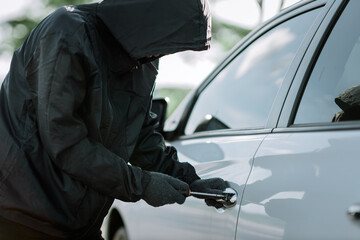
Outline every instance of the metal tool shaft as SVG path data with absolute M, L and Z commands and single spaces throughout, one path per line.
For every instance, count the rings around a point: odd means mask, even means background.
M 190 195 L 191 196 L 202 198 L 225 198 L 226 196 L 222 194 L 214 194 L 210 193 L 196 192 L 192 192 L 191 190 Z

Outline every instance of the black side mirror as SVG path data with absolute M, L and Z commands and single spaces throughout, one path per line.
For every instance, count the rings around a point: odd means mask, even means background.
M 157 116 L 158 123 L 159 123 L 156 129 L 158 132 L 163 133 L 164 125 L 166 120 L 167 110 L 167 103 L 165 99 L 163 98 L 156 98 L 158 99 L 153 99 L 152 103 L 152 107 L 151 112 L 155 113 Z

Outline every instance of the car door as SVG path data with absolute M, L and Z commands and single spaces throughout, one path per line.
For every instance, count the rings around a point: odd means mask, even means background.
M 206 205 L 203 200 L 189 197 L 183 205 L 171 205 L 155 208 L 148 206 L 142 201 L 136 204 L 127 204 L 116 201 L 115 205 L 119 208 L 129 240 L 146 239 L 217 239 L 234 239 L 240 206 L 245 185 L 253 166 L 253 158 L 261 143 L 275 126 L 281 109 L 277 103 L 283 101 L 288 85 L 283 86 L 301 59 L 298 52 L 303 52 L 305 48 L 301 46 L 309 42 L 315 32 L 320 21 L 321 9 L 318 5 L 302 3 L 296 7 L 288 9 L 272 20 L 257 29 L 238 45 L 235 49 L 204 82 L 198 89 L 194 91 L 174 115 L 167 122 L 165 127 L 168 144 L 173 145 L 177 148 L 180 161 L 186 161 L 194 165 L 199 175 L 203 178 L 220 177 L 228 181 L 229 185 L 237 194 L 237 203 L 232 207 L 217 210 Z
M 256 154 L 253 167 L 244 192 L 238 223 L 236 239 L 359 239 L 360 233 L 359 217 L 360 211 L 360 180 L 357 173 L 360 168 L 359 154 L 360 132 L 360 77 L 360 29 L 353 24 L 360 22 L 360 1 L 352 0 L 334 2 L 307 51 L 293 81 L 279 120 L 278 127 L 264 139 Z
M 235 206 L 218 210 L 206 206 L 203 200 L 189 197 L 183 206 L 171 205 L 149 212 L 147 227 L 152 229 L 145 234 L 141 237 L 148 239 L 234 239 L 241 198 L 244 187 L 252 167 L 253 157 L 260 144 L 271 130 L 274 120 L 272 116 L 274 109 L 273 105 L 279 94 L 279 90 L 301 44 L 307 35 L 321 10 L 311 8 L 304 10 L 295 10 L 284 15 L 270 23 L 253 35 L 224 62 L 195 93 L 194 102 L 185 125 L 179 137 L 169 143 L 177 148 L 180 161 L 187 161 L 194 165 L 199 175 L 203 178 L 221 177 L 229 182 L 230 187 L 238 193 L 238 200 Z M 140 239 L 141 232 L 136 231 L 136 239 Z

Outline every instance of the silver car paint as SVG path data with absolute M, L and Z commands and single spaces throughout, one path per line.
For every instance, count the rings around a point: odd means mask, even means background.
M 347 210 L 351 205 L 360 201 L 360 185 L 359 174 L 360 164 L 358 160 L 360 153 L 359 144 L 360 130 L 346 130 L 342 131 L 329 131 L 286 133 L 271 134 L 265 139 L 256 155 L 254 166 L 244 193 L 237 231 L 237 239 L 360 239 L 360 228 L 347 215 Z
M 189 197 L 183 205 L 169 205 L 157 208 L 152 207 L 148 205 L 143 201 L 136 203 L 127 203 L 116 201 L 113 207 L 118 209 L 121 213 L 130 240 L 151 239 L 157 240 L 166 239 L 194 239 L 198 240 L 202 239 L 207 240 L 234 239 L 236 226 L 243 189 L 250 172 L 254 154 L 263 139 L 267 135 L 263 134 L 258 135 L 204 138 L 186 140 L 186 139 L 173 142 L 173 144 L 179 151 L 179 158 L 183 160 L 192 163 L 201 177 L 205 178 L 225 176 L 230 183 L 230 185 L 238 194 L 238 202 L 234 207 L 223 210 L 217 210 L 212 207 L 208 207 L 203 200 Z M 141 216 L 138 215 L 139 211 Z
M 202 137 L 191 139 L 182 139 L 171 143 L 179 150 L 179 159 L 194 164 L 201 177 L 222 177 L 230 181 L 232 186 L 239 194 L 237 206 L 220 211 L 207 207 L 202 200 L 189 197 L 184 205 L 173 205 L 157 208 L 150 207 L 143 202 L 131 204 L 116 201 L 113 207 L 119 210 L 123 218 L 130 240 L 145 239 L 290 239 L 360 239 L 360 223 L 347 215 L 348 208 L 360 202 L 360 182 L 358 178 L 360 130 L 358 123 L 354 128 L 342 130 L 338 128 L 334 130 L 320 128 L 315 131 L 296 129 L 292 131 L 252 135 Z M 295 97 L 299 87 L 293 83 L 294 92 L 288 94 Z M 300 66 L 299 72 L 305 72 Z M 289 117 L 288 113 L 284 115 L 285 119 Z M 288 122 L 280 119 L 279 123 Z M 141 216 L 137 215 L 141 211 Z

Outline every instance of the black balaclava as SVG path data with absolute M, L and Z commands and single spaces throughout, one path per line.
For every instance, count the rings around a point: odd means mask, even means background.
M 105 0 L 99 3 L 97 10 L 97 15 L 103 22 L 133 60 L 138 60 L 149 56 L 170 54 L 182 51 L 189 50 L 199 51 L 208 49 L 210 47 L 211 31 L 211 19 L 207 0 Z

